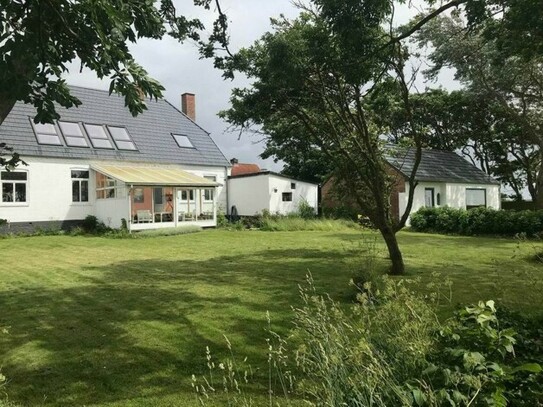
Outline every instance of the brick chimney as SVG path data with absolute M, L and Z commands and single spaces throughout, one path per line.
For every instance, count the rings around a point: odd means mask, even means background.
M 183 93 L 181 96 L 181 109 L 183 113 L 187 115 L 190 119 L 194 121 L 196 120 L 195 103 L 195 95 L 192 93 Z

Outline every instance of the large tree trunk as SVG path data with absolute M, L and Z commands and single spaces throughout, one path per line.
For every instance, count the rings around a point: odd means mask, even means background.
M 380 231 L 384 239 L 387 246 L 391 262 L 390 274 L 395 275 L 399 275 L 404 274 L 405 268 L 401 251 L 400 251 L 396 235 L 392 228 L 388 226 L 386 226 L 382 228 L 381 227 Z

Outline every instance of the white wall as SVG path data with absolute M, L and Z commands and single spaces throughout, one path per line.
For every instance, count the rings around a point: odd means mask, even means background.
M 266 173 L 261 175 L 235 178 L 228 179 L 229 214 L 231 207 L 235 205 L 239 215 L 244 216 L 251 216 L 261 213 L 265 209 L 270 211 L 270 198 L 269 177 Z
M 278 176 L 270 174 L 270 203 L 269 210 L 273 213 L 279 213 L 284 215 L 289 213 L 296 212 L 300 203 L 305 200 L 311 206 L 315 209 L 315 213 L 317 213 L 318 207 L 318 187 L 317 185 Z M 292 192 L 292 202 L 282 202 L 282 192 Z M 296 183 L 296 189 L 291 189 L 291 183 Z
M 262 213 L 263 210 L 267 210 L 273 213 L 287 214 L 298 210 L 298 205 L 304 200 L 308 202 L 317 212 L 318 198 L 318 187 L 317 185 L 271 174 L 252 175 L 251 176 L 232 178 L 228 180 L 230 206 L 235 205 L 239 215 L 246 216 L 251 216 Z M 292 193 L 292 201 L 283 203 L 282 198 L 283 191 Z M 295 189 L 291 189 L 291 183 L 297 184 Z
M 10 222 L 27 222 L 50 221 L 77 220 L 83 219 L 90 214 L 94 214 L 93 204 L 95 200 L 94 178 L 91 170 L 89 185 L 89 202 L 77 203 L 72 203 L 72 191 L 71 170 L 89 170 L 88 162 L 81 164 L 77 161 L 63 160 L 48 160 L 23 157 L 28 166 L 20 166 L 17 170 L 28 171 L 27 192 L 27 203 L 0 203 L 0 218 L 6 219 Z
M 453 208 L 466 209 L 466 188 L 480 188 L 486 190 L 487 208 L 500 209 L 501 205 L 500 189 L 499 185 L 487 184 L 470 184 L 448 183 L 439 183 L 421 182 L 416 186 L 411 213 L 415 212 L 420 208 L 425 206 L 425 188 L 434 188 L 434 194 L 436 207 L 442 207 L 447 206 Z M 404 214 L 407 203 L 409 187 L 407 182 L 405 186 L 406 192 L 399 194 L 400 214 Z M 440 193 L 440 205 L 437 204 L 437 194 Z

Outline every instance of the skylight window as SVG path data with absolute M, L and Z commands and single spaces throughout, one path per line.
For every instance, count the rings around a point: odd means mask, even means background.
M 56 145 L 63 146 L 56 128 L 53 124 L 48 124 L 34 123 L 32 122 L 33 127 L 36 135 L 37 140 L 39 144 L 52 145 Z
M 183 135 L 176 134 L 172 134 L 178 146 L 182 148 L 195 148 L 190 140 L 187 136 Z
M 59 121 L 58 123 L 67 145 L 74 147 L 89 147 L 88 143 L 79 124 L 72 122 L 67 122 Z
M 137 150 L 137 149 L 128 132 L 126 128 L 123 127 L 107 126 L 110 133 L 116 145 L 119 150 Z
M 100 125 L 86 124 L 85 122 L 84 126 L 90 139 L 92 144 L 94 148 L 110 149 L 114 149 L 113 145 L 108 137 L 104 126 Z

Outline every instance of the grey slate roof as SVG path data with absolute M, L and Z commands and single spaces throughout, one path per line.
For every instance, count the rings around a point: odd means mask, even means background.
M 231 166 L 228 161 L 211 138 L 209 134 L 165 100 L 147 101 L 148 110 L 134 118 L 124 105 L 124 98 L 115 94 L 110 95 L 106 91 L 70 86 L 72 94 L 81 100 L 82 105 L 68 109 L 57 108 L 62 120 L 126 127 L 139 151 L 110 150 L 46 145 L 38 144 L 29 119 L 35 115 L 35 107 L 18 102 L 0 127 L 0 140 L 10 146 L 22 156 L 31 156 L 99 160 L 147 162 L 153 163 L 220 166 Z M 195 149 L 179 148 L 171 134 L 172 133 L 187 135 Z
M 490 176 L 454 152 L 441 150 L 437 150 L 423 149 L 421 161 L 417 171 L 416 180 L 421 181 L 446 182 L 455 183 L 480 184 L 500 184 L 500 182 Z M 387 161 L 408 178 L 413 168 L 415 160 L 415 152 L 412 150 L 397 150 L 393 153 L 387 156 Z

